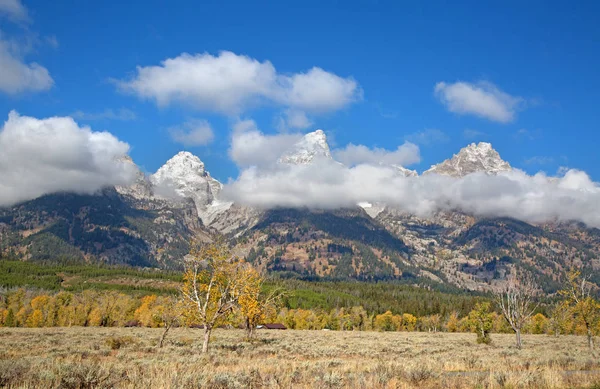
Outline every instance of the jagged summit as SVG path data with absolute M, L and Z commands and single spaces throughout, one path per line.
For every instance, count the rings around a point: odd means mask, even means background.
M 330 150 L 325 133 L 320 129 L 307 134 L 279 159 L 280 164 L 281 163 L 296 165 L 308 164 L 317 158 L 323 158 L 332 159 Z
M 196 173 L 193 175 L 199 175 L 204 176 L 206 173 L 204 164 L 200 159 L 200 158 L 187 151 L 181 151 L 170 159 L 161 167 L 158 170 L 153 176 L 158 179 L 159 179 L 166 175 L 174 176 L 175 175 L 179 176 L 186 175 L 186 173 Z
M 432 173 L 457 177 L 461 177 L 474 172 L 485 172 L 489 174 L 496 174 L 503 171 L 508 171 L 512 170 L 510 164 L 502 159 L 497 151 L 493 148 L 491 144 L 486 142 L 481 142 L 477 144 L 473 143 L 463 148 L 451 158 L 433 166 L 422 174 L 432 174 Z
M 199 214 L 203 221 L 207 208 L 211 205 L 218 195 L 222 188 L 222 184 L 217 180 L 211 177 L 200 158 L 188 152 L 182 151 L 170 159 L 151 176 L 150 180 L 154 186 L 155 194 L 165 197 L 176 195 L 193 199 Z

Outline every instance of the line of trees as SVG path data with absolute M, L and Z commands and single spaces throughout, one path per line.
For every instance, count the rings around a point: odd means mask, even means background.
M 494 311 L 491 301 L 480 302 L 466 315 L 460 315 L 458 311 L 451 311 L 443 315 L 438 313 L 419 317 L 410 312 L 369 312 L 361 306 L 328 310 L 320 309 L 292 309 L 282 306 L 284 292 L 276 289 L 265 293 L 262 276 L 248 263 L 232 255 L 225 243 L 218 242 L 210 245 L 194 245 L 186 259 L 181 293 L 177 296 L 159 296 L 152 294 L 139 297 L 113 291 L 100 291 L 87 290 L 77 293 L 63 291 L 51 294 L 23 289 L 12 289 L 0 294 L 0 326 L 11 327 L 90 326 L 131 326 L 162 327 L 164 330 L 158 343 L 161 347 L 169 330 L 175 326 L 194 326 L 203 328 L 204 337 L 202 351 L 208 351 L 212 330 L 219 326 L 246 328 L 246 337 L 251 339 L 257 326 L 264 323 L 279 322 L 292 329 L 378 331 L 475 332 L 478 342 L 491 343 L 490 332 L 515 333 L 517 347 L 522 347 L 521 333 L 586 335 L 590 349 L 594 348 L 594 337 L 600 333 L 600 305 L 593 295 L 593 285 L 577 271 L 570 272 L 564 288 L 560 293 L 564 298 L 553 307 L 548 317 L 535 311 L 538 305 L 537 288 L 529 278 L 516 276 L 494 294 L 498 312 Z

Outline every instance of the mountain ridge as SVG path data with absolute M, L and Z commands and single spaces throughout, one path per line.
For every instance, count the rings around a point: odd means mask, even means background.
M 367 280 L 396 279 L 414 283 L 427 282 L 452 285 L 471 290 L 488 290 L 501 284 L 514 267 L 529 272 L 553 289 L 569 266 L 581 266 L 588 269 L 600 269 L 600 234 L 584 226 L 572 223 L 534 225 L 505 218 L 483 218 L 455 211 L 440 211 L 427 218 L 421 218 L 382 203 L 360 203 L 356 207 L 331 211 L 312 209 L 257 209 L 225 201 L 220 196 L 223 185 L 211 176 L 201 159 L 188 152 L 179 152 L 149 177 L 138 170 L 135 182 L 127 187 L 117 187 L 94 196 L 52 195 L 0 211 L 0 252 L 11 253 L 23 259 L 38 260 L 45 250 L 54 250 L 89 261 L 177 268 L 192 239 L 211 240 L 217 235 L 225 235 L 239 255 L 245 256 L 264 271 L 294 274 L 299 277 L 348 278 Z M 501 174 L 512 169 L 489 144 L 484 142 L 466 146 L 452 157 L 432 167 L 423 175 L 438 174 L 459 178 L 472 173 Z M 333 160 L 325 133 L 319 130 L 308 134 L 289 149 L 277 162 L 282 165 L 310 165 L 321 159 Z M 401 176 L 414 180 L 418 173 L 398 165 L 389 165 Z

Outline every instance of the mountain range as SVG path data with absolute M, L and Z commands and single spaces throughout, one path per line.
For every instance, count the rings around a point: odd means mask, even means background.
M 290 277 L 339 279 L 388 280 L 474 290 L 487 290 L 503 283 L 509 273 L 519 270 L 532 274 L 546 291 L 555 291 L 566 270 L 573 265 L 596 271 L 600 266 L 600 231 L 574 222 L 532 224 L 510 218 L 480 217 L 457 210 L 439 211 L 428 217 L 420 217 L 384 203 L 359 202 L 355 207 L 332 210 L 301 208 L 258 209 L 222 199 L 223 185 L 210 175 L 201 159 L 188 152 L 179 152 L 151 175 L 147 176 L 138 169 L 135 182 L 131 186 L 108 188 L 95 195 L 56 193 L 0 210 L 0 254 L 27 260 L 54 260 L 58 258 L 152 267 L 179 268 L 192 240 L 209 241 L 219 234 L 229 239 L 236 253 L 245 257 L 263 270 Z M 488 142 L 468 145 L 449 159 L 431 167 L 422 174 L 461 177 L 474 173 L 494 175 L 513 169 Z M 277 159 L 279 165 L 309 165 L 321 159 L 333 160 L 325 133 L 318 130 L 305 136 Z M 390 165 L 398 175 L 410 178 L 419 176 L 417 172 L 398 165 Z M 596 276 L 593 281 L 600 284 L 600 277 Z M 125 162 L 135 164 L 127 156 Z

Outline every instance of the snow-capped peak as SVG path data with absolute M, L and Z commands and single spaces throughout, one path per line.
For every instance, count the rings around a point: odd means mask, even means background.
M 324 132 L 320 129 L 307 134 L 301 139 L 288 151 L 278 160 L 281 163 L 296 165 L 309 164 L 315 159 L 320 158 L 332 159 L 329 146 L 327 142 L 327 138 Z
M 423 173 L 428 174 L 434 173 L 456 177 L 461 177 L 474 172 L 484 172 L 490 174 L 496 174 L 503 171 L 508 171 L 512 170 L 510 164 L 502 159 L 498 153 L 489 142 L 481 142 L 478 144 L 473 143 L 461 149 L 459 153 L 437 165 L 433 165 L 430 169 Z
M 208 207 L 214 202 L 222 188 L 222 184 L 217 180 L 210 176 L 210 172 L 206 171 L 204 163 L 196 156 L 188 152 L 181 151 L 169 160 L 154 174 L 150 178 L 155 190 L 155 194 L 165 197 L 172 197 L 176 195 L 193 199 L 199 214 L 203 220 Z
M 171 178 L 178 177 L 187 177 L 191 178 L 199 176 L 203 176 L 207 175 L 204 164 L 200 159 L 200 158 L 187 151 L 181 151 L 170 159 L 161 167 L 158 170 L 153 176 L 155 179 L 160 180 L 167 177 Z

